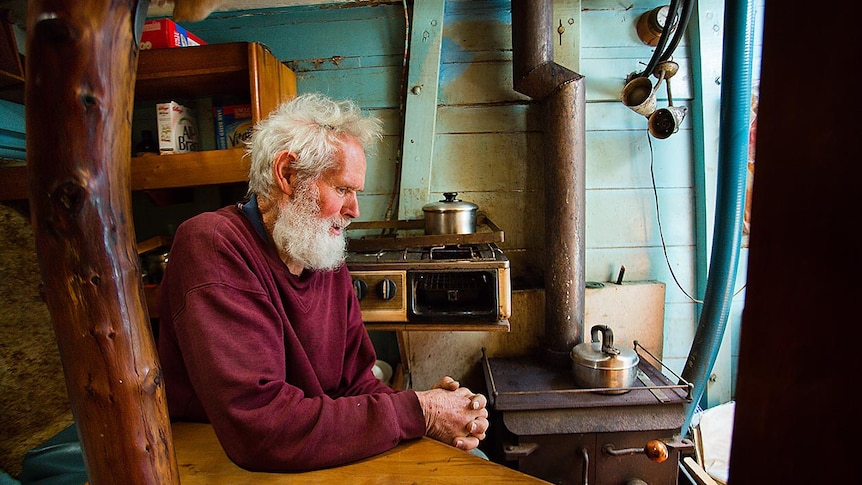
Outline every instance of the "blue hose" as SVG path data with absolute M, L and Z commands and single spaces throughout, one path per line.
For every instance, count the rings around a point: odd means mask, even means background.
M 754 18 L 751 0 L 727 0 L 725 4 L 718 165 L 713 243 L 703 307 L 691 350 L 682 373 L 682 378 L 693 384 L 692 402 L 687 405 L 685 423 L 682 428 L 683 435 L 687 432 L 694 413 L 703 395 L 719 351 L 730 311 L 737 272 L 743 223 L 749 142 L 751 89 Z

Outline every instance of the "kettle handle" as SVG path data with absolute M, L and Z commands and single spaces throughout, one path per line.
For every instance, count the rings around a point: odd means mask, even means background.
M 606 325 L 594 325 L 591 329 L 591 342 L 596 343 L 601 342 L 601 349 L 604 354 L 617 355 L 620 353 L 619 349 L 615 348 L 614 345 L 613 331 Z M 599 341 L 599 333 L 602 333 L 602 339 Z

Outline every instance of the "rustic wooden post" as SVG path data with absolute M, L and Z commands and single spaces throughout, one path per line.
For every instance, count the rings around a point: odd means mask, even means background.
M 45 296 L 55 330 L 73 413 L 84 452 L 89 479 L 91 484 L 170 484 L 179 480 L 160 367 L 145 307 L 131 215 L 130 174 L 131 117 L 138 51 L 133 29 L 139 0 L 30 0 L 28 9 L 25 101 L 29 189 L 32 219 Z

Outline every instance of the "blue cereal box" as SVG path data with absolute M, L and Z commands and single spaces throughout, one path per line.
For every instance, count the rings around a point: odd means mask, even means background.
M 213 111 L 216 140 L 218 149 L 244 148 L 246 142 L 251 135 L 253 127 L 252 111 L 250 105 L 230 105 L 226 106 L 217 106 L 213 107 Z

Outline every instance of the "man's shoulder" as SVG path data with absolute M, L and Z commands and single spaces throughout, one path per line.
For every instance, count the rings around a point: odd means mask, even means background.
M 216 210 L 203 212 L 194 215 L 182 222 L 178 228 L 178 231 L 182 230 L 187 231 L 192 230 L 196 232 L 202 230 L 211 230 L 215 227 L 230 224 L 234 225 L 239 223 L 240 219 L 240 214 L 235 206 L 227 206 Z
M 239 210 L 232 206 L 228 206 L 217 210 L 199 213 L 182 222 L 178 227 L 174 239 L 174 245 L 181 243 L 199 248 L 202 244 L 212 248 L 225 244 L 231 245 L 238 244 L 247 244 L 241 242 L 253 238 L 249 226 L 243 221 L 243 217 Z

